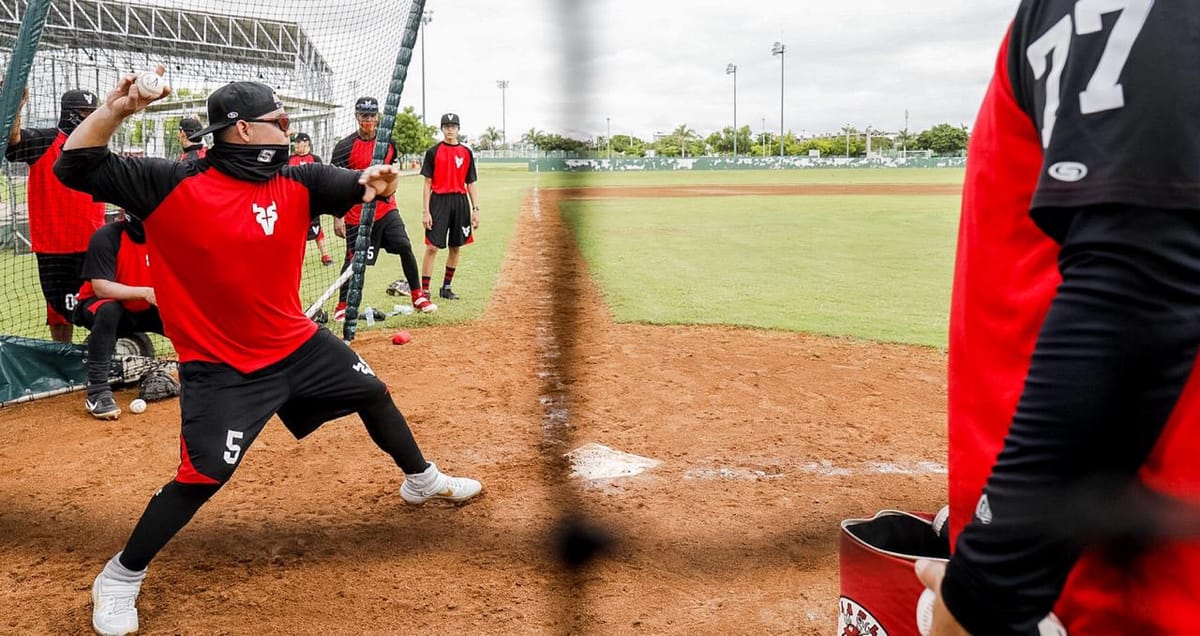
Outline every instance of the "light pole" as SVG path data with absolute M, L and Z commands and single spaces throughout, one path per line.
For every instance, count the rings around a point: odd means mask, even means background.
M 422 13 L 421 22 L 422 26 L 421 31 L 421 72 L 422 94 L 422 107 L 421 118 L 422 124 L 425 124 L 426 119 L 426 94 L 425 71 L 425 53 L 424 38 L 426 27 L 432 20 L 433 10 L 427 10 Z
M 780 111 L 780 157 L 783 158 L 784 154 L 784 74 L 784 56 L 786 48 L 783 43 L 778 41 L 773 44 L 772 51 L 772 55 L 779 55 L 781 63 L 781 96 L 780 100 L 781 104 Z
M 766 154 L 766 135 L 767 133 L 765 121 L 765 116 L 762 120 L 762 155 L 765 160 Z
M 612 148 L 611 125 L 611 118 L 606 116 L 606 134 L 608 149 L 608 159 L 611 163 L 612 157 Z
M 902 156 L 907 160 L 907 140 L 909 132 L 909 111 L 906 107 L 905 112 L 905 121 L 903 141 L 903 152 Z
M 728 63 L 726 70 L 726 74 L 733 74 L 733 157 L 737 158 L 737 101 L 736 80 L 737 66 L 732 63 Z
M 502 126 L 501 130 L 502 136 L 502 145 L 506 145 L 506 90 L 510 83 L 509 80 L 497 80 L 496 83 L 497 87 L 501 89 L 502 95 Z

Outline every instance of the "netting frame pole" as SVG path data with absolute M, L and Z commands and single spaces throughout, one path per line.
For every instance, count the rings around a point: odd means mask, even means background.
M 397 54 L 380 121 L 377 130 L 375 145 L 371 165 L 379 165 L 384 162 L 392 135 L 400 99 L 408 73 L 408 68 L 421 24 L 421 17 L 424 12 L 425 0 L 413 0 L 407 18 L 400 49 Z M 372 202 L 363 203 L 358 232 L 354 246 L 352 266 L 353 272 L 349 285 L 343 330 L 343 340 L 348 343 L 352 342 L 357 332 L 357 319 L 362 298 L 362 288 L 364 284 L 367 252 L 370 246 L 376 203 Z
M 7 150 L 9 135 L 16 118 L 36 53 L 38 49 L 52 0 L 29 0 L 10 58 L 10 63 L 4 77 L 3 87 L 0 87 L 0 153 L 1 159 Z

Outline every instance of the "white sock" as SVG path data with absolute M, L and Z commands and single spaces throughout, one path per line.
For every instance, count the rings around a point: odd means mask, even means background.
M 407 474 L 406 478 L 414 483 L 412 484 L 421 489 L 431 486 L 439 473 L 435 463 L 430 461 L 428 466 L 425 471 L 415 474 Z
M 104 571 L 105 575 L 123 582 L 134 583 L 142 581 L 146 574 L 146 570 L 138 571 L 131 570 L 121 564 L 119 560 L 120 552 L 107 562 Z

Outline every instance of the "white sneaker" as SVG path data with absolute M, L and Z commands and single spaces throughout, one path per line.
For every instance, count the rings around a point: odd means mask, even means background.
M 96 578 L 92 587 L 93 613 L 93 629 L 102 636 L 123 636 L 136 633 L 139 628 L 136 601 L 140 591 L 141 579 L 134 582 L 120 580 L 110 575 L 107 567 Z
M 433 462 L 429 462 L 429 467 L 422 473 L 414 475 L 407 475 L 405 480 L 401 487 L 400 492 L 403 499 L 410 504 L 418 505 L 434 499 L 458 503 L 464 502 L 478 495 L 482 489 L 482 484 L 478 481 L 469 478 L 451 477 L 440 472 Z

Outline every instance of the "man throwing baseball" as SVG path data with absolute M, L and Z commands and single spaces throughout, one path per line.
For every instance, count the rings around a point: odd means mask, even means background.
M 154 270 L 155 290 L 166 330 L 179 354 L 182 386 L 180 464 L 174 477 L 153 496 L 123 550 L 110 559 L 93 583 L 93 626 L 100 634 L 129 634 L 139 630 L 136 600 L 150 560 L 231 477 L 268 420 L 275 414 L 298 439 L 332 419 L 358 412 L 372 439 L 406 474 L 399 491 L 404 502 L 419 504 L 436 499 L 463 503 L 482 492 L 479 481 L 445 475 L 423 457 L 401 412 L 369 365 L 340 340 L 305 317 L 298 294 L 307 229 L 319 214 L 342 215 L 353 205 L 392 196 L 400 173 L 391 165 L 373 166 L 359 173 L 320 164 L 287 167 L 289 117 L 270 86 L 238 81 L 217 89 L 208 98 L 209 126 L 194 136 L 213 133 L 215 142 L 204 159 L 194 162 L 119 158 L 106 145 L 124 120 L 154 102 L 133 85 L 135 75 L 123 76 L 97 112 L 72 134 L 54 171 L 72 188 L 140 213 Z

